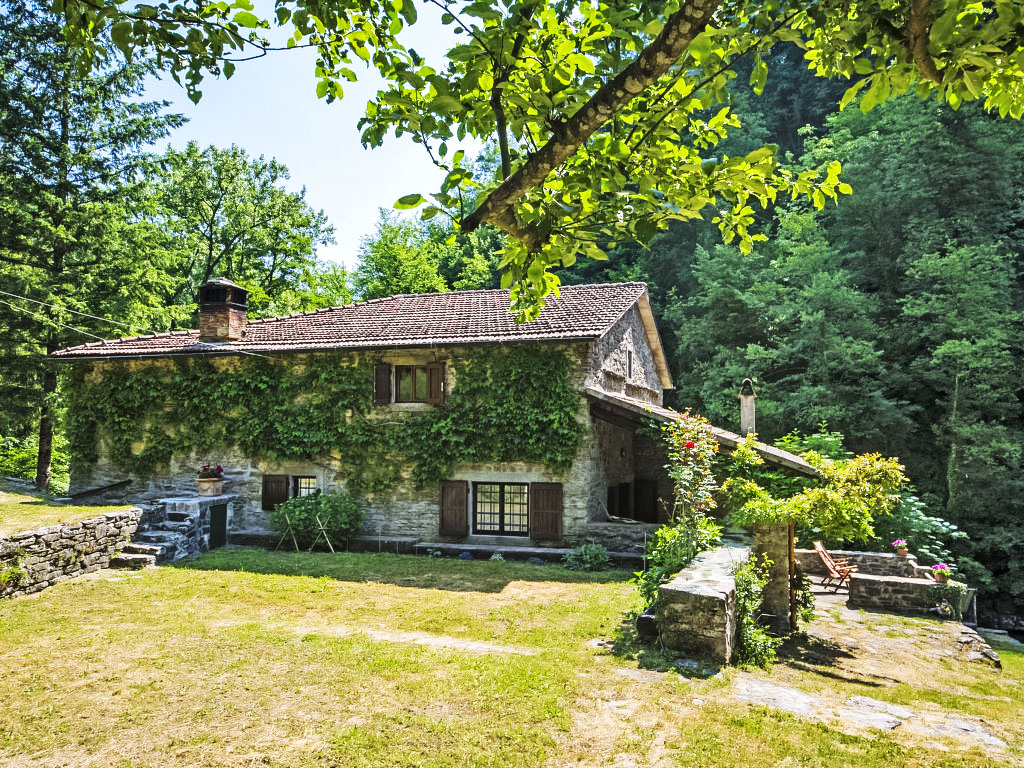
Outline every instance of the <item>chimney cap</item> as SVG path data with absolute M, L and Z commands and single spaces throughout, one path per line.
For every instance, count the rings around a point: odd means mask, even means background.
M 205 306 L 213 307 L 227 305 L 232 305 L 242 309 L 247 307 L 247 290 L 226 278 L 221 277 L 207 281 L 198 287 L 198 302 L 201 308 Z
M 201 288 L 209 286 L 230 287 L 237 288 L 243 291 L 246 291 L 243 287 L 224 277 L 219 277 L 217 278 L 211 279 L 199 286 Z

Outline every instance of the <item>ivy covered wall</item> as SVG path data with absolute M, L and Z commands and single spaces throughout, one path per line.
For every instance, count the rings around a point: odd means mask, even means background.
M 373 406 L 373 367 L 379 353 L 337 352 L 270 357 L 238 356 L 100 362 L 74 365 L 68 377 L 68 433 L 74 466 L 86 466 L 98 461 L 98 441 L 102 439 L 106 461 L 142 479 L 168 471 L 173 456 L 211 455 L 233 446 L 253 460 L 293 461 L 332 457 L 353 491 L 384 491 L 408 471 L 419 488 L 448 477 L 454 464 L 484 462 L 535 462 L 559 473 L 568 470 L 574 459 L 585 427 L 576 419 L 581 407 L 581 395 L 573 388 L 571 362 L 565 351 L 535 344 L 461 349 L 446 361 L 454 368 L 454 385 L 444 404 L 414 414 Z

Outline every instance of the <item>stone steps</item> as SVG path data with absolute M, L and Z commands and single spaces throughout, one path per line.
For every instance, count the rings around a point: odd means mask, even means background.
M 197 515 L 191 512 L 169 511 L 166 514 L 166 518 L 167 522 L 176 523 L 193 523 L 197 520 Z
M 159 561 L 167 556 L 169 548 L 167 544 L 153 544 L 138 542 L 130 542 L 123 547 L 122 554 L 136 554 L 151 555 Z
M 156 557 L 151 554 L 139 554 L 123 552 L 112 557 L 109 563 L 109 568 L 114 569 L 137 570 L 156 564 Z

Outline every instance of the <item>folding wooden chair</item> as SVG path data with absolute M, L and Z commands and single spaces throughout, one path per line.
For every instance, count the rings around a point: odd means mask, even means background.
M 814 547 L 826 569 L 826 575 L 819 584 L 827 589 L 830 585 L 836 593 L 844 584 L 848 587 L 850 579 L 850 574 L 858 570 L 857 565 L 851 565 L 847 558 L 833 559 L 826 549 L 821 541 L 814 541 Z

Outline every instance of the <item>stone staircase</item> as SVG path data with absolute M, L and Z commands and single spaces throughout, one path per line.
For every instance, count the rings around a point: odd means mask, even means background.
M 147 511 L 145 527 L 137 532 L 133 541 L 125 545 L 119 554 L 112 558 L 108 567 L 118 569 L 139 569 L 149 566 L 197 556 L 204 550 L 204 523 L 202 506 L 190 498 L 162 499 L 160 505 Z M 206 532 L 208 536 L 208 513 L 205 519 Z
M 164 545 L 159 545 L 131 542 L 124 546 L 120 552 L 111 558 L 109 565 L 111 569 L 135 570 L 154 565 L 167 559 L 165 555 L 167 549 Z

